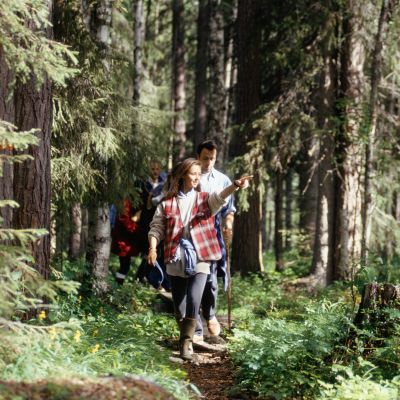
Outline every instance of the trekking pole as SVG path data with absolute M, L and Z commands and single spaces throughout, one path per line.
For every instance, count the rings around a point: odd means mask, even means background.
M 228 329 L 230 333 L 232 330 L 232 320 L 231 316 L 232 312 L 232 285 L 231 278 L 230 257 L 230 247 L 229 238 L 225 237 L 226 254 L 227 264 L 227 270 L 228 288 L 227 292 L 228 314 Z

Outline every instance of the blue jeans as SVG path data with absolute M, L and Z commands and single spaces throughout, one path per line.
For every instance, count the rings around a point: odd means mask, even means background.
M 203 293 L 207 278 L 207 274 L 203 273 L 198 273 L 193 276 L 186 278 L 169 275 L 171 285 L 171 289 L 175 312 L 175 316 L 179 319 L 186 318 L 195 319 L 199 314 L 200 306 L 202 299 Z
M 209 320 L 215 316 L 217 303 L 218 289 L 217 272 L 215 271 L 210 274 L 209 278 L 206 283 L 205 286 L 201 302 L 203 317 L 207 320 Z M 203 328 L 200 313 L 198 313 L 196 319 L 196 325 L 195 336 L 203 336 Z

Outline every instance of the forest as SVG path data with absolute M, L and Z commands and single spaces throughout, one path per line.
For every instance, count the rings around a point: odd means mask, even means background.
M 57 399 L 179 399 L 396 400 L 400 395 L 400 3 L 395 0 L 1 0 L 0 13 L 0 400 Z M 226 280 L 218 279 L 217 334 L 202 304 L 204 335 L 199 343 L 191 333 L 188 358 L 182 356 L 183 323 L 189 318 L 178 319 L 166 273 L 154 283 L 157 266 L 151 267 L 151 250 L 163 265 L 163 259 L 147 235 L 153 215 L 166 201 L 156 202 L 154 178 L 164 194 L 185 158 L 202 159 L 198 149 L 207 139 L 216 145 L 215 169 L 227 175 L 237 209 L 230 223 L 221 213 L 214 218 L 223 225 L 215 228 L 227 270 Z M 130 243 L 118 236 L 125 227 L 129 232 Z M 138 237 L 147 217 L 146 234 Z

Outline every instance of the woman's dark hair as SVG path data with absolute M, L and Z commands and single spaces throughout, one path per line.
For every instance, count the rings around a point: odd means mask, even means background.
M 201 152 L 204 148 L 210 151 L 215 150 L 219 151 L 218 150 L 217 146 L 214 140 L 205 140 L 198 145 L 196 151 L 197 155 L 200 156 Z
M 188 172 L 193 165 L 197 165 L 197 166 L 201 167 L 201 163 L 196 159 L 192 158 L 188 158 L 177 164 L 175 166 L 170 173 L 167 178 L 165 186 L 165 191 L 166 193 L 165 198 L 170 198 L 176 196 L 181 188 L 180 186 L 183 182 L 183 178 Z

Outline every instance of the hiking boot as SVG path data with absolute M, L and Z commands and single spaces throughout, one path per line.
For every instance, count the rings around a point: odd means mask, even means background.
M 192 361 L 193 359 L 193 338 L 195 330 L 196 323 L 195 319 L 184 318 L 180 325 L 180 337 L 179 341 L 180 349 L 180 356 L 183 360 Z
M 226 345 L 226 341 L 220 336 L 213 336 L 215 335 L 206 337 L 206 342 L 212 345 Z
M 207 323 L 207 327 L 209 332 L 211 336 L 219 336 L 221 332 L 221 328 L 219 323 L 215 316 L 208 320 Z
M 193 338 L 193 343 L 199 343 L 204 341 L 204 336 L 202 335 L 194 335 Z

